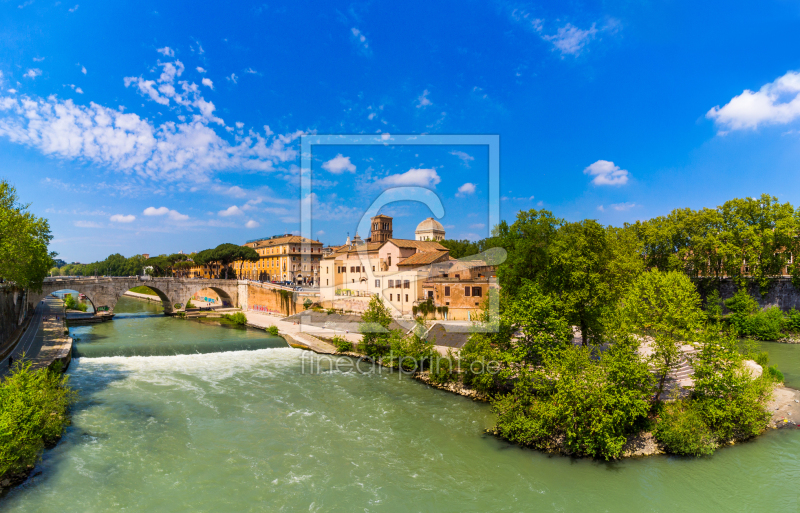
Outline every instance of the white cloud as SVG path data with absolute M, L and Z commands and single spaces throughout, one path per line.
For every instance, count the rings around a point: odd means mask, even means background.
M 74 12 L 78 10 L 79 6 L 77 3 L 73 8 L 68 9 L 68 10 L 70 13 Z
M 251 67 L 249 67 L 243 71 L 246 73 L 249 74 L 258 74 L 258 72 Z
M 351 31 L 352 36 L 351 39 L 356 46 L 363 54 L 368 56 L 371 55 L 371 50 L 369 44 L 365 35 L 357 28 L 353 27 Z
M 34 57 L 33 60 L 35 62 L 41 62 L 45 60 L 45 58 L 43 57 Z
M 174 57 L 174 52 L 170 47 L 166 46 L 165 47 L 157 49 L 156 51 L 160 53 L 166 57 Z
M 196 67 L 196 70 L 200 73 L 206 73 L 206 70 L 204 68 L 200 67 Z
M 81 228 L 102 228 L 102 225 L 96 222 L 90 221 L 79 220 L 74 222 L 74 226 Z
M 416 106 L 417 108 L 426 107 L 433 104 L 429 98 L 428 99 L 429 92 L 426 88 L 423 92 L 417 99 L 418 102 Z
M 245 227 L 250 229 L 259 227 L 260 225 L 257 221 L 253 220 L 248 220 L 245 225 Z
M 236 74 L 232 72 L 231 76 L 225 78 L 235 84 L 239 83 L 238 82 L 238 78 Z
M 80 94 L 84 94 L 82 89 L 80 87 L 76 87 L 75 90 L 76 93 Z
M 463 163 L 466 167 L 470 167 L 470 162 L 475 160 L 475 158 L 467 153 L 462 151 L 455 150 L 450 152 L 450 154 L 455 156 L 459 158 Z
M 381 139 L 382 141 L 386 141 L 390 139 L 391 137 L 390 133 L 385 133 L 381 134 Z
M 598 28 L 597 23 L 593 23 L 588 29 L 582 29 L 570 23 L 561 26 L 552 34 L 545 34 L 545 20 L 537 17 L 522 9 L 514 9 L 511 13 L 511 18 L 537 34 L 543 40 L 552 44 L 554 51 L 560 52 L 563 59 L 566 55 L 578 56 L 585 48 L 589 42 L 600 37 L 602 33 L 612 34 L 618 31 L 621 25 L 618 19 L 607 18 L 602 27 Z
M 81 66 L 81 72 L 85 75 L 87 74 L 87 70 L 86 70 L 85 66 Z
M 28 69 L 28 71 L 22 76 L 24 77 L 34 79 L 42 74 L 41 70 L 37 68 L 31 68 L 33 69 Z
M 530 201 L 534 200 L 535 196 L 525 197 L 516 197 L 502 196 L 500 201 Z M 542 202 L 539 202 L 539 203 L 541 207 Z
M 626 211 L 638 206 L 640 206 L 636 204 L 631 202 L 627 202 L 625 203 L 621 203 L 609 205 L 615 210 L 618 211 Z
M 183 71 L 183 64 L 176 63 L 161 63 L 162 72 L 157 81 L 128 77 L 124 82 L 129 86 L 135 85 L 140 92 L 160 104 L 172 104 L 193 114 L 181 122 L 167 121 L 158 125 L 133 113 L 125 113 L 122 108 L 112 109 L 90 101 L 86 107 L 51 95 L 46 98 L 24 96 L 20 97 L 5 97 L 0 94 L 0 136 L 12 142 L 35 148 L 48 156 L 91 162 L 124 172 L 135 172 L 142 177 L 157 180 L 207 182 L 211 173 L 228 170 L 273 171 L 276 164 L 296 159 L 297 152 L 289 146 L 302 132 L 272 137 L 272 131 L 265 127 L 263 135 L 250 130 L 239 134 L 234 143 L 222 138 L 209 125 L 211 121 L 222 125 L 222 120 L 213 116 L 215 106 L 203 98 L 196 84 L 180 81 L 181 93 L 175 91 L 175 79 Z
M 133 215 L 127 215 L 115 214 L 110 217 L 110 221 L 115 222 L 124 223 L 128 223 L 132 222 L 137 218 Z
M 760 125 L 781 124 L 786 124 L 800 118 L 800 72 L 791 71 L 774 81 L 763 86 L 756 92 L 748 90 L 730 100 L 730 102 L 722 107 L 716 106 L 707 112 L 706 117 L 715 121 L 718 126 L 724 127 L 728 130 L 755 129 Z
M 559 28 L 555 35 L 542 35 L 542 39 L 551 42 L 555 48 L 561 52 L 562 56 L 567 55 L 572 55 L 577 56 L 588 42 L 595 38 L 598 32 L 596 24 L 592 24 L 590 28 L 585 30 L 580 29 L 568 23 L 564 26 Z
M 459 197 L 464 197 L 468 195 L 474 194 L 476 190 L 476 185 L 468 182 L 459 187 L 456 196 Z
M 597 210 L 601 212 L 605 212 L 605 209 L 603 205 L 599 205 L 597 208 Z
M 226 209 L 218 212 L 218 215 L 224 217 L 244 215 L 244 213 L 238 206 L 234 205 Z
M 480 229 L 485 228 L 486 225 L 483 223 L 478 223 L 474 224 L 471 224 L 470 227 L 472 229 Z
M 318 230 L 316 233 L 316 235 L 320 236 L 325 235 L 325 231 L 323 230 Z
M 441 179 L 434 169 L 412 169 L 404 173 L 392 175 L 390 175 L 378 180 L 376 183 L 383 186 L 412 186 L 414 185 L 423 187 L 434 188 L 436 184 L 440 183 Z
M 345 157 L 341 154 L 338 154 L 337 156 L 322 164 L 322 168 L 334 174 L 339 174 L 346 172 L 354 173 L 356 170 L 356 166 L 352 164 L 349 157 Z
M 212 80 L 211 80 L 208 78 L 204 77 L 201 82 L 202 84 L 203 85 L 208 87 L 212 89 L 213 90 L 214 88 Z
M 584 169 L 584 173 L 595 177 L 592 181 L 595 185 L 623 185 L 627 183 L 629 176 L 629 172 L 617 166 L 612 162 L 604 160 L 599 160 Z
M 143 213 L 146 216 L 162 216 L 167 215 L 171 220 L 178 221 L 184 221 L 189 219 L 188 215 L 181 214 L 175 210 L 171 210 L 166 207 L 162 207 L 157 208 L 153 207 L 149 207 L 144 210 Z

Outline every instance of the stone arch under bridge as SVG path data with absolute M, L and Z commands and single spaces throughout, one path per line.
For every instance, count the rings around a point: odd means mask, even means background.
M 186 304 L 196 292 L 208 288 L 214 290 L 223 300 L 234 306 L 240 306 L 239 290 L 237 280 L 174 278 L 158 278 L 144 279 L 140 277 L 91 277 L 87 278 L 49 278 L 45 280 L 41 293 L 31 293 L 30 298 L 34 304 L 54 292 L 66 289 L 75 290 L 85 295 L 98 312 L 106 308 L 112 312 L 118 300 L 126 292 L 132 288 L 144 285 L 155 291 L 162 301 L 165 314 L 171 314 L 178 310 L 183 310 Z

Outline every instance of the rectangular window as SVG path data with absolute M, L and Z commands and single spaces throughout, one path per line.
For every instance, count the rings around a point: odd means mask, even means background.
M 473 287 L 472 290 L 472 296 L 475 297 L 482 297 L 482 288 L 480 287 Z
M 372 266 L 372 271 L 375 272 L 375 266 Z
M 444 289 L 444 296 L 449 297 L 450 295 L 450 288 L 449 286 L 445 286 Z
M 390 295 L 390 301 L 394 300 L 393 299 L 393 295 L 391 293 Z
M 466 286 L 465 287 L 464 295 L 466 296 L 470 296 L 471 288 L 472 287 Z
M 388 288 L 393 288 L 394 286 L 394 280 L 388 280 Z
M 329 285 L 329 281 L 330 280 L 326 279 L 326 285 Z
M 410 281 L 408 280 L 404 280 L 403 284 L 403 288 L 408 289 L 410 288 Z
M 392 265 L 391 260 L 391 255 L 388 255 L 388 266 L 391 266 Z
M 405 294 L 405 301 L 408 302 L 408 294 Z
M 376 279 L 375 282 L 375 286 L 376 288 L 380 288 L 380 279 Z
M 350 267 L 350 271 L 351 273 L 355 272 L 355 267 L 353 266 Z
M 428 298 L 433 299 L 433 291 L 431 290 L 432 291 L 428 291 Z

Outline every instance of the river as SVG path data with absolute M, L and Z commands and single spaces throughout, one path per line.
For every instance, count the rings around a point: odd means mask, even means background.
M 548 455 L 510 445 L 481 433 L 493 420 L 488 405 L 427 387 L 401 374 L 328 371 L 310 374 L 308 362 L 318 356 L 289 347 L 281 340 L 262 333 L 166 318 L 158 314 L 159 307 L 125 298 L 118 303 L 114 322 L 72 329 L 78 356 L 69 369 L 71 384 L 81 391 L 70 428 L 57 447 L 46 452 L 33 478 L 0 501 L 3 511 L 53 512 L 154 511 L 462 511 L 797 511 L 800 476 L 800 430 L 772 431 L 752 442 L 720 450 L 712 457 L 697 459 L 661 456 L 610 463 Z M 797 345 L 779 359 L 797 362 Z

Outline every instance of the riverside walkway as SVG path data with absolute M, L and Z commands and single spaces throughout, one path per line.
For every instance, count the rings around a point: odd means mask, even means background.
M 31 361 L 34 369 L 46 367 L 57 359 L 63 360 L 65 364 L 69 362 L 72 342 L 68 335 L 64 335 L 65 327 L 63 300 L 47 297 L 36 305 L 34 317 L 30 322 L 28 329 L 23 333 L 15 348 L 10 354 L 14 361 L 26 360 Z M 0 363 L 0 378 L 5 377 L 9 371 L 9 359 L 7 355 Z
M 293 322 L 283 320 L 283 316 L 246 311 L 247 323 L 250 326 L 265 329 L 273 325 L 277 327 L 281 335 L 288 339 L 290 343 L 294 343 L 306 346 L 317 352 L 330 354 L 336 352 L 335 346 L 320 338 L 331 339 L 335 336 L 340 336 L 351 342 L 360 343 L 362 337 L 360 333 L 348 333 L 344 330 L 340 330 L 304 324 L 297 324 Z

